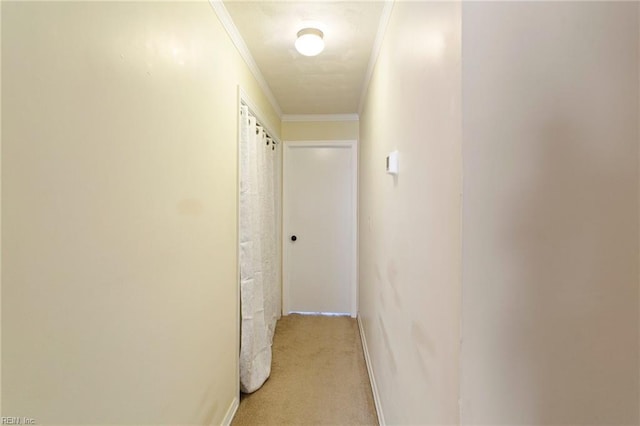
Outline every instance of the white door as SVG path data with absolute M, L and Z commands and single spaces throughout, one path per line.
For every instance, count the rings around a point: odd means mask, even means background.
M 355 317 L 357 312 L 356 265 L 356 214 L 357 150 L 355 141 L 329 142 L 286 142 L 284 152 L 283 245 L 283 265 L 284 279 L 283 310 L 285 315 L 294 312 L 348 314 Z

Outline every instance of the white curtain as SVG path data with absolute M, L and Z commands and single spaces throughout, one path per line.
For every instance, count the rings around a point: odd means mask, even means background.
M 276 322 L 280 313 L 280 290 L 279 273 L 280 263 L 276 200 L 278 164 L 278 152 L 272 140 L 250 114 L 246 106 L 241 106 L 240 157 L 240 254 L 241 318 L 240 378 L 241 391 L 249 393 L 259 389 L 269 376 L 271 367 L 271 346 Z

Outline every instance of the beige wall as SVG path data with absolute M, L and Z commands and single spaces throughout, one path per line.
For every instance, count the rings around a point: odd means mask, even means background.
M 463 339 L 461 357 L 462 424 L 638 424 L 638 3 L 587 3 L 471 3 L 463 4 L 463 133 L 464 137 L 463 290 Z
M 461 171 L 460 40 L 460 3 L 397 2 L 394 7 L 389 25 L 360 118 L 360 211 L 359 215 L 360 291 L 360 312 L 384 418 L 387 424 L 455 424 L 458 420 L 458 373 L 461 266 L 460 212 Z M 385 156 L 394 149 L 399 149 L 399 176 L 395 178 L 385 173 Z
M 359 125 L 358 121 L 327 121 L 305 122 L 291 122 L 283 121 L 281 126 L 282 136 L 283 140 L 290 141 L 297 141 L 312 140 L 316 141 L 327 140 L 358 140 Z
M 242 86 L 279 129 L 279 122 L 207 2 L 86 2 L 2 3 L 2 111 L 2 238 L 2 415 L 33 417 L 40 423 L 81 424 L 219 424 L 238 393 L 237 364 L 236 196 L 237 192 L 237 83 Z

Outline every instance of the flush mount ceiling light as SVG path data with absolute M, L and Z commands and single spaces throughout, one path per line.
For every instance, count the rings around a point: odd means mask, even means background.
M 317 56 L 324 48 L 323 33 L 321 30 L 314 28 L 304 28 L 297 33 L 297 39 L 295 43 L 295 46 L 299 53 L 306 56 Z

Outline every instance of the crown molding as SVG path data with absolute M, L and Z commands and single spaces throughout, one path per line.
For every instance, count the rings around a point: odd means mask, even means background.
M 385 0 L 385 4 L 381 15 L 375 40 L 372 49 L 368 66 L 363 83 L 358 109 L 359 114 L 361 114 L 365 98 L 368 91 L 370 81 L 372 77 L 374 69 L 378 59 L 386 31 L 387 26 L 389 22 L 394 3 L 394 0 Z
M 282 122 L 315 122 L 348 121 L 359 121 L 359 116 L 355 113 L 350 114 L 298 114 L 300 115 L 286 114 L 282 115 L 281 118 Z
M 278 117 L 282 117 L 283 113 L 269 86 L 255 61 L 252 56 L 246 44 L 223 3 L 222 0 L 209 0 L 209 2 L 239 53 L 242 57 L 272 106 Z

